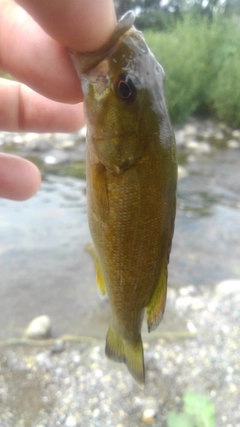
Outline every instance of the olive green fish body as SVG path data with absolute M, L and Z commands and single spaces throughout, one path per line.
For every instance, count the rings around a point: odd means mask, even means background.
M 84 95 L 85 108 L 88 131 L 87 138 L 87 192 L 89 225 L 97 256 L 97 280 L 102 293 L 107 292 L 112 310 L 112 319 L 107 338 L 106 353 L 112 359 L 124 362 L 138 383 L 144 383 L 144 370 L 141 329 L 144 312 L 147 309 L 147 319 L 149 332 L 155 328 L 161 319 L 165 305 L 168 264 L 174 225 L 176 196 L 176 171 L 175 142 L 165 103 L 163 91 L 163 70 L 147 47 L 141 33 L 132 26 L 132 14 L 127 14 L 120 22 L 112 38 L 104 48 L 95 55 L 84 56 L 77 53 L 73 55 L 74 63 L 80 74 Z

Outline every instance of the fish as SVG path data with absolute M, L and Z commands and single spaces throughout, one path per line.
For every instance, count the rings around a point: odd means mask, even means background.
M 115 361 L 125 363 L 134 380 L 141 386 L 145 383 L 144 355 L 141 334 L 142 325 L 145 312 L 149 333 L 157 327 L 163 315 L 166 300 L 167 286 L 167 272 L 173 234 L 176 207 L 177 164 L 175 139 L 164 96 L 164 71 L 146 44 L 143 34 L 134 27 L 135 14 L 130 10 L 119 21 L 113 34 L 104 46 L 96 52 L 84 53 L 72 51 L 71 58 L 80 79 L 84 96 L 84 107 L 87 130 L 86 156 L 87 205 L 89 226 L 96 253 L 96 279 L 101 294 L 108 296 L 112 315 L 106 339 L 105 353 L 107 357 Z

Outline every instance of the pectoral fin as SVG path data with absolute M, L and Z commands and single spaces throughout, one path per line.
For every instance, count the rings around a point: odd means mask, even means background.
M 106 289 L 102 273 L 100 265 L 98 260 L 96 257 L 96 280 L 98 288 L 102 296 L 104 296 L 106 293 Z
M 167 267 L 164 267 L 161 272 L 156 288 L 154 292 L 151 300 L 148 306 L 147 307 L 147 318 L 148 332 L 150 332 L 156 328 L 160 322 L 163 316 L 165 306 L 167 289 Z

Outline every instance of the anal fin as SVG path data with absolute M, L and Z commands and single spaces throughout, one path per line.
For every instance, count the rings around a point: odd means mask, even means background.
M 166 301 L 167 287 L 167 267 L 166 267 L 161 270 L 161 271 L 159 279 L 151 300 L 148 306 L 147 307 L 147 318 L 148 332 L 150 332 L 156 328 L 159 324 L 163 316 Z
M 96 280 L 98 288 L 102 296 L 104 296 L 106 293 L 106 289 L 102 273 L 101 268 L 99 262 L 99 261 L 96 257 Z

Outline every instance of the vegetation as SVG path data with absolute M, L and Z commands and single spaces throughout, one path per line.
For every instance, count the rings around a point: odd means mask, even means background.
M 142 29 L 151 28 L 158 30 L 165 30 L 168 26 L 173 24 L 180 19 L 180 20 L 188 13 L 189 13 L 203 17 L 207 17 L 211 21 L 216 13 L 220 13 L 226 17 L 234 15 L 240 16 L 240 4 L 239 0 L 161 0 L 114 0 L 118 17 L 122 15 L 127 11 L 131 9 L 135 11 L 137 15 L 136 23 L 137 27 Z
M 181 123 L 192 114 L 198 113 L 212 116 L 234 127 L 240 127 L 240 6 L 240 0 L 160 0 L 114 0 L 120 17 L 126 10 L 133 9 L 137 12 L 136 26 L 144 31 L 147 42 L 158 60 L 163 66 L 166 74 L 165 85 L 165 93 L 170 115 L 173 123 Z M 11 78 L 11 76 L 4 75 L 4 77 Z
M 203 395 L 193 392 L 187 392 L 183 397 L 183 412 L 179 412 L 173 411 L 169 412 L 167 420 L 167 426 L 170 427 L 215 427 L 216 423 L 215 416 L 215 409 L 213 405 L 207 397 L 208 396 Z
M 115 0 L 118 17 L 130 9 L 134 10 L 136 14 L 135 26 L 143 31 L 149 45 L 166 72 L 165 89 L 170 114 L 173 122 L 177 123 L 181 122 L 191 114 L 197 112 L 210 114 L 234 127 L 240 126 L 240 100 L 239 96 L 240 88 L 240 0 L 121 0 Z
M 240 126 L 240 100 L 239 96 L 240 68 L 240 32 L 239 19 L 232 17 L 224 20 L 222 15 L 216 15 L 210 23 L 209 19 L 190 14 L 183 19 L 178 21 L 174 26 L 163 32 L 155 32 L 149 29 L 144 32 L 147 42 L 166 72 L 165 91 L 169 110 L 172 121 L 176 123 L 181 122 L 191 114 L 197 112 L 210 114 L 232 126 Z

